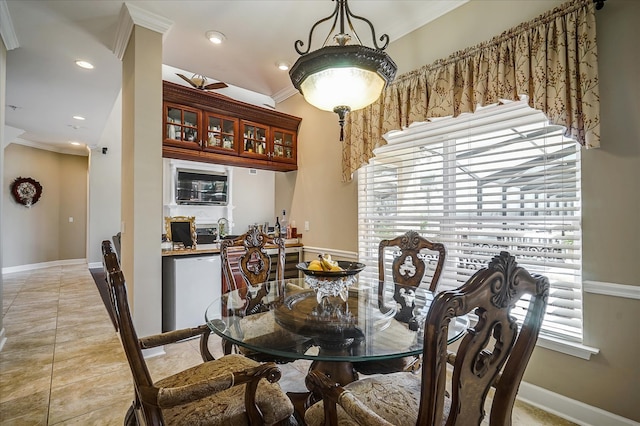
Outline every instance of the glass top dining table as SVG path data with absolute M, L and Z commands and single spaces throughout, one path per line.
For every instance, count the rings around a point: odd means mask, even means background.
M 206 322 L 213 332 L 232 343 L 250 352 L 258 353 L 289 361 L 304 359 L 327 363 L 351 363 L 365 361 L 378 361 L 422 354 L 424 332 L 423 327 L 424 319 L 434 298 L 431 292 L 411 287 L 406 289 L 391 282 L 385 282 L 379 297 L 378 279 L 360 277 L 340 296 L 321 297 L 305 278 L 288 279 L 263 283 L 255 287 L 238 289 L 224 294 L 208 307 L 205 314 Z M 448 339 L 450 343 L 461 337 L 469 326 L 468 317 L 459 317 L 450 322 Z M 344 377 L 341 382 L 354 381 L 357 377 Z M 412 313 L 407 318 L 406 309 Z

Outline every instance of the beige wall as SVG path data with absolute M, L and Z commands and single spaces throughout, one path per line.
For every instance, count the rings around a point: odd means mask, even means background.
M 281 210 L 287 204 L 291 204 L 289 220 L 294 220 L 298 229 L 303 235 L 302 241 L 307 246 L 357 252 L 357 185 L 355 181 L 347 184 L 341 182 L 341 160 L 342 156 L 337 114 L 321 111 L 305 102 L 301 95 L 297 95 L 278 105 L 278 110 L 303 117 L 298 134 L 298 171 L 280 174 L 276 178 L 276 208 Z M 309 221 L 309 231 L 304 230 L 304 221 Z
M 636 266 L 640 249 L 639 221 L 640 215 L 640 98 L 638 79 L 640 72 L 640 52 L 636 45 L 640 37 L 640 1 L 610 0 L 597 15 L 602 127 L 602 148 L 583 152 L 583 279 L 636 286 L 640 284 Z M 584 343 L 599 348 L 600 352 L 588 361 L 539 347 L 535 350 L 524 379 L 530 383 L 621 416 L 640 421 L 640 371 L 637 361 L 640 357 L 640 335 L 637 328 L 640 321 L 639 300 L 591 294 L 584 294 Z M 304 233 L 303 242 L 307 245 L 353 251 L 357 249 L 356 216 L 356 183 L 341 184 L 339 171 L 341 156 L 335 115 L 318 111 L 305 104 L 300 94 L 278 105 L 279 110 L 303 117 L 299 139 L 299 171 L 277 180 L 276 192 L 292 197 L 292 218 L 299 222 L 311 219 L 311 231 Z M 398 64 L 400 72 L 406 72 L 486 40 L 522 22 L 528 21 L 562 3 L 554 0 L 538 1 L 472 1 L 390 45 L 389 53 Z
M 87 182 L 87 157 L 82 156 L 62 154 L 10 143 L 4 150 L 3 177 L 5 184 L 2 191 L 3 202 L 2 223 L 3 267 L 8 267 L 71 259 L 86 259 Z M 24 177 L 31 177 L 39 182 L 43 188 L 41 199 L 29 209 L 13 201 L 10 191 L 10 183 L 19 176 Z M 73 222 L 69 222 L 69 217 L 73 217 Z
M 119 94 L 98 144 L 98 148 L 92 151 L 89 158 L 89 215 L 87 259 L 90 264 L 101 265 L 102 260 L 101 247 L 101 242 L 106 239 L 110 239 L 120 230 L 121 200 L 121 168 L 122 96 Z M 107 154 L 102 154 L 102 147 L 107 147 Z

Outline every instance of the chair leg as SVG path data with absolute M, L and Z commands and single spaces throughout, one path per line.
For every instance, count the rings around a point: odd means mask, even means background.
M 124 422 L 124 426 L 138 426 L 138 422 L 136 416 L 134 404 L 132 403 L 125 415 Z
M 224 356 L 225 355 L 228 355 L 232 353 L 233 345 L 229 340 L 223 338 L 221 342 L 222 347 Z

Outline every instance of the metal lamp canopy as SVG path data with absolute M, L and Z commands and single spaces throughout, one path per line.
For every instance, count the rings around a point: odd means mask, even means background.
M 294 87 L 301 92 L 306 101 L 320 109 L 338 113 L 341 128 L 339 140 L 343 140 L 343 128 L 346 115 L 351 111 L 363 108 L 377 100 L 385 87 L 396 77 L 397 65 L 383 50 L 389 45 L 389 35 L 383 34 L 379 39 L 384 45 L 378 45 L 372 23 L 365 18 L 352 14 L 346 0 L 336 0 L 336 7 L 331 15 L 316 22 L 310 30 L 306 50 L 300 50 L 305 43 L 298 39 L 294 46 L 300 56 L 289 72 Z M 320 49 L 309 53 L 313 32 L 318 25 L 333 18 L 333 24 L 323 45 Z M 352 17 L 368 24 L 371 31 L 375 48 L 363 46 L 352 25 Z M 339 21 L 339 31 L 332 37 L 335 44 L 327 45 Z M 351 33 L 358 44 L 350 44 Z M 349 33 L 345 33 L 345 19 L 349 29 Z

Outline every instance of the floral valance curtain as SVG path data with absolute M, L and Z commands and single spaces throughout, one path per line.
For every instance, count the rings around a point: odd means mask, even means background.
M 376 103 L 348 115 L 343 152 L 343 181 L 351 181 L 353 172 L 373 158 L 373 149 L 386 144 L 383 135 L 392 130 L 399 130 L 416 121 L 426 121 L 432 117 L 456 116 L 466 112 L 473 112 L 477 105 L 485 105 L 498 102 L 502 99 L 518 100 L 521 94 L 528 96 L 530 107 L 543 111 L 552 122 L 567 127 L 566 134 L 587 147 L 599 147 L 599 99 L 596 36 L 595 8 L 592 0 L 574 0 L 535 19 L 505 32 L 489 41 L 456 53 L 447 58 L 400 76 L 387 87 Z

